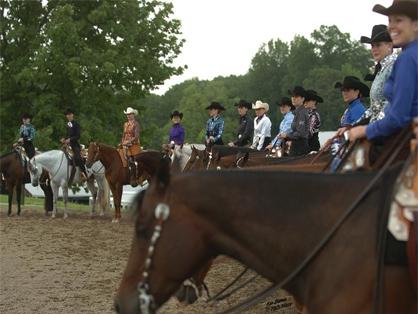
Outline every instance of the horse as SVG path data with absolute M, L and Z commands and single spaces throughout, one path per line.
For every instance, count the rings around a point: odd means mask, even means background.
M 20 153 L 16 150 L 13 151 L 4 155 L 0 156 L 0 173 L 4 178 L 6 183 L 6 187 L 8 192 L 8 216 L 11 216 L 12 212 L 12 208 L 13 192 L 16 188 L 17 210 L 17 215 L 20 216 L 21 210 L 21 199 L 22 187 L 24 180 L 25 170 Z
M 193 274 L 209 260 L 221 254 L 231 257 L 246 265 L 274 283 L 279 283 L 290 274 L 294 274 L 284 287 L 299 302 L 306 306 L 308 313 L 366 314 L 371 312 L 373 305 L 373 293 L 379 261 L 379 235 L 381 231 L 382 207 L 389 206 L 392 188 L 401 168 L 396 167 L 388 171 L 368 190 L 368 194 L 350 212 L 346 211 L 357 196 L 361 195 L 375 177 L 375 172 L 360 172 L 333 174 L 276 171 L 260 172 L 252 170 L 206 171 L 183 174 L 171 178 L 167 164 L 158 171 L 149 189 L 138 196 L 135 230 L 129 257 L 115 300 L 115 308 L 118 313 L 153 313 L 174 293 L 182 282 Z M 407 268 L 394 265 L 384 265 L 384 289 L 385 313 L 416 314 L 416 302 Z M 285 185 L 285 190 L 276 188 Z M 241 195 L 237 199 L 230 195 Z M 303 267 L 294 273 L 302 263 Z M 304 265 L 307 256 L 311 256 Z M 330 234 L 325 243 L 324 238 Z
M 57 211 L 57 204 L 59 189 L 61 187 L 63 192 L 64 210 L 64 218 L 68 217 L 67 209 L 69 180 L 73 165 L 68 160 L 63 150 L 52 150 L 34 156 L 29 162 L 28 169 L 31 176 L 31 181 L 33 186 L 37 186 L 39 183 L 41 174 L 44 169 L 49 172 L 49 180 L 53 194 L 53 209 L 51 217 L 55 219 Z M 107 184 L 103 175 L 100 176 L 98 171 L 95 177 L 98 183 L 99 189 L 105 191 L 99 194 L 108 200 L 108 189 L 106 189 Z M 87 181 L 88 188 L 92 193 L 96 194 L 96 189 L 94 185 L 94 178 L 90 177 Z M 80 183 L 80 171 L 77 167 L 73 183 Z M 90 214 L 93 215 L 95 211 L 95 200 Z M 94 199 L 96 199 L 96 195 L 94 195 Z
M 123 186 L 130 184 L 130 177 L 128 167 L 124 167 L 118 151 L 111 146 L 100 143 L 90 142 L 88 151 L 86 164 L 87 168 L 91 167 L 95 162 L 99 161 L 103 164 L 105 176 L 109 184 L 114 199 L 115 209 L 115 213 L 112 222 L 117 224 L 120 220 L 121 216 L 121 201 Z M 135 159 L 138 164 L 137 168 L 140 175 L 139 180 L 141 184 L 152 177 L 162 159 L 162 153 L 157 151 L 144 151 L 135 157 Z
M 204 150 L 206 145 L 202 144 L 185 144 L 181 146 L 176 145 L 173 150 L 168 146 L 170 145 L 163 145 L 163 149 L 166 153 L 170 155 L 173 162 L 175 157 L 178 162 L 178 167 L 180 171 L 183 171 L 190 158 L 192 154 L 193 148 L 199 149 L 200 150 Z

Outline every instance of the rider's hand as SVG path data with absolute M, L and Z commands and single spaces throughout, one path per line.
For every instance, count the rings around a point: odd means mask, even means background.
M 228 143 L 229 148 L 230 147 L 234 147 L 235 146 L 234 143 L 230 142 L 231 143 Z
M 366 127 L 368 126 L 359 126 L 352 128 L 347 132 L 349 132 L 348 136 L 350 141 L 353 142 L 358 139 L 361 139 L 366 137 Z
M 23 138 L 19 138 L 17 142 L 19 143 L 23 143 L 24 139 L 23 141 Z
M 418 140 L 418 118 L 417 116 L 414 120 L 414 125 L 415 123 L 414 130 L 415 136 Z
M 337 137 L 339 137 L 343 135 L 346 130 L 347 132 L 348 128 L 346 127 L 342 127 L 338 129 L 335 135 Z
M 270 145 L 266 146 L 265 150 L 271 150 L 273 146 L 271 145 L 273 144 L 268 144 Z
M 284 139 L 288 136 L 287 135 L 286 133 L 281 133 L 277 136 L 279 136 L 279 138 Z
M 214 142 L 215 142 L 215 138 L 212 136 L 210 136 L 209 139 L 209 141 Z
M 69 145 L 70 143 L 70 139 L 66 139 L 64 140 L 64 144 L 65 144 Z

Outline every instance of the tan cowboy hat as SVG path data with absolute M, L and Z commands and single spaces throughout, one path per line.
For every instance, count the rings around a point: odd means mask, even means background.
M 132 114 L 137 115 L 138 113 L 138 111 L 137 110 L 132 108 L 133 107 L 128 107 L 124 113 L 125 115 Z
M 267 103 L 263 103 L 262 101 L 258 100 L 254 105 L 253 103 L 252 109 L 256 110 L 259 109 L 265 109 L 266 112 L 269 111 L 269 104 Z

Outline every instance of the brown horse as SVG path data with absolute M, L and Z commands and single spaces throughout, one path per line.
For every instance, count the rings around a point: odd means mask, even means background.
M 197 172 L 174 177 L 171 181 L 168 166 L 160 170 L 138 206 L 138 216 L 130 256 L 116 297 L 116 310 L 121 313 L 143 313 L 148 309 L 152 312 L 166 302 L 184 280 L 192 275 L 209 260 L 222 254 L 236 259 L 277 284 L 295 270 L 346 213 L 353 201 L 366 188 L 376 173 L 320 174 L 290 172 L 220 171 Z M 378 265 L 378 256 L 377 252 L 382 206 L 388 206 L 393 184 L 399 172 L 399 167 L 386 173 L 369 192 L 363 200 L 310 261 L 284 288 L 300 302 L 305 304 L 309 313 L 365 314 L 372 312 L 374 287 Z M 385 280 L 384 293 L 385 313 L 416 314 L 416 301 L 406 266 L 384 265 Z M 163 215 L 169 207 L 169 217 Z M 139 310 L 139 298 L 143 303 Z M 216 207 L 211 201 L 216 198 Z M 276 189 L 284 185 L 287 189 Z M 241 195 L 237 199 L 230 195 Z
M 105 175 L 113 195 L 115 207 L 115 214 L 112 222 L 119 222 L 121 215 L 121 211 L 120 211 L 123 186 L 130 184 L 130 179 L 128 167 L 124 167 L 118 151 L 114 148 L 107 145 L 94 142 L 91 142 L 88 149 L 88 154 L 86 164 L 87 167 L 91 167 L 94 162 L 100 160 L 105 168 Z M 144 151 L 135 157 L 138 164 L 138 172 L 139 176 L 138 181 L 141 185 L 144 181 L 149 180 L 154 174 L 162 159 L 162 153 L 155 151 Z
M 21 199 L 22 187 L 24 179 L 25 173 L 25 169 L 22 163 L 21 157 L 18 151 L 15 150 L 0 157 L 0 173 L 4 178 L 6 183 L 6 187 L 8 192 L 8 216 L 11 216 L 12 212 L 12 208 L 13 192 L 16 188 L 17 210 L 17 215 L 20 216 L 21 210 Z

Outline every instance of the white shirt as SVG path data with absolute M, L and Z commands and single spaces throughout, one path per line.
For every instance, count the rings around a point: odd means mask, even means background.
M 263 117 L 257 122 L 257 116 L 254 120 L 254 133 L 253 142 L 251 147 L 258 150 L 261 150 L 263 146 L 266 137 L 271 137 L 271 126 L 272 124 L 269 118 L 265 115 L 263 115 Z

